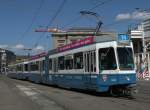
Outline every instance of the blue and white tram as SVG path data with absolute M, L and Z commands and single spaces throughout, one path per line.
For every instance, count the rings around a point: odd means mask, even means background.
M 103 39 L 99 39 L 99 40 L 95 37 L 91 37 L 81 40 L 82 41 L 72 43 L 57 49 L 57 51 L 50 51 L 48 56 L 49 60 L 49 67 L 48 76 L 48 82 L 63 87 L 71 88 L 84 89 L 92 90 L 100 92 L 105 92 L 110 90 L 110 91 L 114 93 L 118 92 L 125 93 L 130 93 L 133 87 L 136 83 L 136 77 L 133 56 L 133 50 L 132 45 L 127 38 L 129 36 L 121 35 L 117 36 L 122 38 L 116 40 L 108 39 L 104 42 L 99 42 Z M 120 44 L 119 42 L 120 39 Z
M 12 74 L 12 71 L 10 76 L 14 78 L 23 79 L 27 79 L 34 82 L 60 86 L 66 88 L 74 88 L 78 89 L 91 90 L 99 92 L 104 92 L 109 91 L 114 94 L 115 93 L 122 93 L 124 94 L 131 93 L 133 88 L 136 86 L 136 75 L 133 57 L 133 49 L 132 44 L 127 36 L 122 34 L 117 36 L 112 36 L 106 35 L 98 37 L 88 37 L 82 40 L 74 42 L 53 50 L 50 50 L 47 54 L 39 55 L 32 59 L 25 62 L 19 63 L 13 66 L 9 66 L 15 68 L 10 70 L 15 70 L 16 74 Z

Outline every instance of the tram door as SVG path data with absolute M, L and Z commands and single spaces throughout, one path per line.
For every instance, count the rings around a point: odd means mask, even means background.
M 84 64 L 85 62 L 84 66 L 85 64 L 84 70 L 85 68 L 85 73 L 89 74 L 87 73 L 91 72 L 90 69 L 90 59 L 91 61 L 90 56 L 90 52 L 86 52 L 85 54 L 84 52 Z
M 42 66 L 43 68 L 42 61 L 39 61 L 39 67 L 40 75 L 42 75 L 42 71 L 43 69 Z
M 45 60 L 41 60 L 43 61 L 39 61 L 39 70 L 41 75 L 44 74 L 45 70 L 44 72 L 45 68 Z
M 58 60 L 59 59 L 56 58 L 52 59 L 53 66 L 52 69 L 54 73 L 58 72 Z
M 89 52 L 85 52 L 84 55 L 84 70 L 86 75 L 86 79 L 87 83 L 92 83 L 91 80 L 91 74 L 96 71 L 96 62 L 95 57 L 96 59 L 95 55 L 95 51 L 87 51 Z

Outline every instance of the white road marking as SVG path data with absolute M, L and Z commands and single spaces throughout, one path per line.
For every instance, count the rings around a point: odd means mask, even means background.
M 41 95 L 42 92 L 39 92 L 41 91 L 37 89 L 33 86 L 26 86 L 28 87 L 21 85 L 16 85 L 17 88 L 25 94 L 32 100 L 43 107 L 43 110 L 51 110 L 49 109 L 54 110 L 63 110 L 63 108 L 59 106 L 52 100 L 46 98 L 42 96 L 42 93 Z
M 21 85 L 17 85 L 18 88 L 22 91 L 28 96 L 32 96 L 37 95 L 37 92 L 34 92 L 32 89 Z

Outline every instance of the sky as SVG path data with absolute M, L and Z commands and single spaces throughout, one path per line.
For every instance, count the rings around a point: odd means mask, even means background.
M 46 51 L 52 49 L 52 42 L 51 33 L 47 33 L 35 32 L 35 29 L 46 28 L 46 27 L 53 28 L 57 28 L 65 31 L 70 28 L 77 27 L 95 27 L 97 23 L 97 19 L 95 17 L 86 15 L 81 15 L 80 12 L 86 10 L 94 12 L 98 14 L 100 19 L 103 23 L 102 30 L 107 31 L 126 32 L 128 28 L 133 26 L 145 19 L 149 13 L 144 11 L 139 10 L 146 10 L 150 9 L 150 0 L 0 0 L 0 48 L 8 49 L 13 51 L 17 54 L 27 54 L 28 50 L 32 48 L 34 50 L 30 53 L 36 53 L 42 50 Z

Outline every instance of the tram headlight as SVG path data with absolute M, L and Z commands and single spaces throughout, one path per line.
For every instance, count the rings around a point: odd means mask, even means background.
M 104 80 L 105 82 L 108 78 L 108 76 L 106 75 L 102 75 L 103 82 Z
M 126 80 L 130 81 L 130 77 L 126 76 Z

